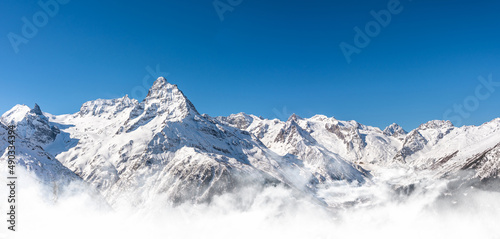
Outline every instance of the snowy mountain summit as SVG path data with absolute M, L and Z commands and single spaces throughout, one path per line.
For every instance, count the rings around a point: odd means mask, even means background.
M 392 124 L 386 127 L 383 131 L 383 132 L 385 135 L 397 137 L 402 136 L 404 137 L 407 133 L 402 127 L 395 123 Z
M 83 180 L 99 191 L 111 205 L 118 205 L 123 202 L 139 205 L 157 201 L 171 203 L 208 201 L 214 196 L 252 185 L 272 186 L 279 183 L 328 205 L 317 193 L 318 188 L 341 181 L 359 185 L 374 182 L 373 177 L 377 177 L 386 168 L 396 168 L 429 172 L 436 177 L 445 177 L 464 170 L 473 172 L 469 178 L 484 180 L 496 178 L 499 172 L 500 118 L 479 126 L 466 126 L 458 128 L 447 121 L 430 121 L 409 132 L 394 123 L 383 130 L 353 121 L 342 121 L 332 117 L 317 115 L 310 118 L 302 118 L 294 114 L 286 121 L 267 119 L 243 113 L 235 114 L 225 117 L 212 117 L 200 114 L 192 103 L 177 86 L 160 77 L 154 83 L 145 99 L 140 102 L 127 96 L 109 100 L 100 99 L 84 103 L 77 113 L 66 115 L 53 115 L 43 112 L 37 104 L 32 109 L 23 105 L 16 105 L 0 117 L 3 129 L 8 125 L 17 125 L 16 133 L 24 140 L 25 160 L 19 163 L 29 171 L 35 171 L 38 176 L 49 180 L 61 180 L 56 175 L 65 175 L 66 180 Z M 5 132 L 0 129 L 0 136 L 5 145 Z
M 55 140 L 56 137 L 60 130 L 55 126 L 50 124 L 48 118 L 44 116 L 39 106 L 36 103 L 34 107 L 35 108 L 31 109 L 27 106 L 23 105 L 17 105 L 13 108 L 5 113 L 0 119 L 4 124 L 9 125 L 16 125 L 18 130 L 16 131 L 24 138 L 29 138 L 31 141 L 41 145 L 44 145 L 50 143 Z

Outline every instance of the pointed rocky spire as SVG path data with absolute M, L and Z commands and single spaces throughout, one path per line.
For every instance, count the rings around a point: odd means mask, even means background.
M 168 85 L 170 85 L 164 77 L 159 77 L 153 84 L 153 85 L 149 90 L 148 94 L 146 98 L 157 98 L 155 97 L 161 96 L 162 91 L 168 87 Z M 175 88 L 177 88 L 176 85 Z
M 157 116 L 159 116 L 169 120 L 179 120 L 191 115 L 199 115 L 199 114 L 194 106 L 176 85 L 168 83 L 164 77 L 160 77 L 154 82 L 153 86 L 149 90 L 148 94 L 144 100 L 138 105 L 134 109 L 131 113 L 130 120 L 131 120 L 139 116 L 145 121 Z
M 301 117 L 298 117 L 294 112 L 288 119 L 287 121 L 295 121 L 295 122 Z
M 43 115 L 43 113 L 40 108 L 38 104 L 35 103 L 34 107 L 32 107 L 34 108 L 30 110 L 30 112 L 35 114 L 38 115 Z

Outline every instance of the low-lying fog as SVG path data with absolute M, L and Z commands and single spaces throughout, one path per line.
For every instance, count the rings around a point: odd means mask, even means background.
M 410 190 L 395 190 L 381 178 L 363 186 L 358 186 L 343 182 L 322 187 L 317 193 L 317 197 L 330 205 L 329 207 L 283 186 L 245 188 L 235 192 L 216 197 L 210 204 L 194 205 L 187 203 L 173 207 L 160 203 L 150 203 L 146 206 L 136 207 L 123 203 L 114 205 L 112 209 L 80 190 L 78 185 L 73 185 L 55 198 L 52 187 L 41 185 L 30 176 L 20 176 L 18 194 L 18 224 L 16 232 L 7 232 L 6 222 L 2 219 L 2 229 L 9 238 L 206 238 L 418 238 L 500 238 L 500 193 L 496 191 L 487 191 L 464 185 L 460 190 L 450 191 L 448 181 L 423 181 Z M 2 203 L 2 213 L 6 219 L 6 204 Z M 2 198 L 6 198 L 6 187 L 2 187 Z M 411 191 L 410 196 L 405 193 Z

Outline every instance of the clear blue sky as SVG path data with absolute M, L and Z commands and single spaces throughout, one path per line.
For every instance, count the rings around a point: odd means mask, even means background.
M 492 80 L 500 83 L 500 3 L 494 0 L 462 1 L 400 0 L 402 11 L 392 15 L 390 23 L 379 32 L 359 54 L 353 54 L 349 65 L 339 46 L 342 41 L 353 45 L 356 25 L 362 29 L 375 18 L 369 12 L 388 9 L 389 0 L 313 1 L 280 1 L 244 0 L 231 11 L 225 12 L 221 21 L 212 0 L 196 1 L 118 1 L 73 0 L 62 6 L 43 23 L 42 7 L 36 1 L 18 0 L 2 0 L 0 4 L 0 77 L 1 81 L 0 112 L 5 112 L 16 104 L 32 105 L 36 102 L 47 112 L 58 114 L 77 112 L 83 102 L 99 98 L 117 98 L 127 94 L 142 99 L 137 90 L 143 87 L 143 77 L 148 76 L 147 65 L 168 73 L 167 80 L 179 86 L 201 112 L 214 116 L 245 112 L 269 118 L 285 117 L 292 112 L 304 117 L 320 114 L 382 127 L 396 121 L 408 131 L 431 119 L 443 119 L 445 111 L 452 109 L 451 117 L 457 117 L 452 105 L 469 101 L 468 117 L 459 117 L 463 124 L 480 124 L 500 116 L 500 87 L 493 88 L 493 93 L 484 88 L 478 100 L 475 91 L 480 83 L 477 77 L 492 74 Z M 38 32 L 25 43 L 18 43 L 18 54 L 9 40 L 9 32 L 22 37 L 23 17 L 33 23 L 33 16 L 38 16 Z

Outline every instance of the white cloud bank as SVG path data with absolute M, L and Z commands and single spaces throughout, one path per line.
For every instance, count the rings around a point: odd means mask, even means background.
M 94 198 L 74 188 L 58 196 L 57 202 L 53 201 L 52 187 L 43 187 L 30 177 L 24 176 L 20 182 L 18 210 L 18 229 L 15 233 L 7 232 L 5 221 L 2 225 L 3 235 L 9 238 L 204 238 L 399 238 L 500 238 L 500 193 L 473 189 L 461 192 L 455 195 L 445 194 L 446 182 L 433 182 L 424 187 L 417 187 L 410 197 L 398 195 L 383 183 L 358 187 L 342 183 L 323 188 L 318 192 L 318 196 L 324 198 L 331 205 L 336 205 L 329 209 L 284 187 L 272 187 L 264 189 L 243 189 L 238 192 L 217 197 L 210 205 L 194 205 L 186 204 L 175 207 L 151 204 L 146 207 L 138 208 L 122 205 L 115 210 L 111 210 Z M 1 212 L 6 217 L 4 204 L 2 204 Z M 6 192 L 2 191 L 4 199 Z

